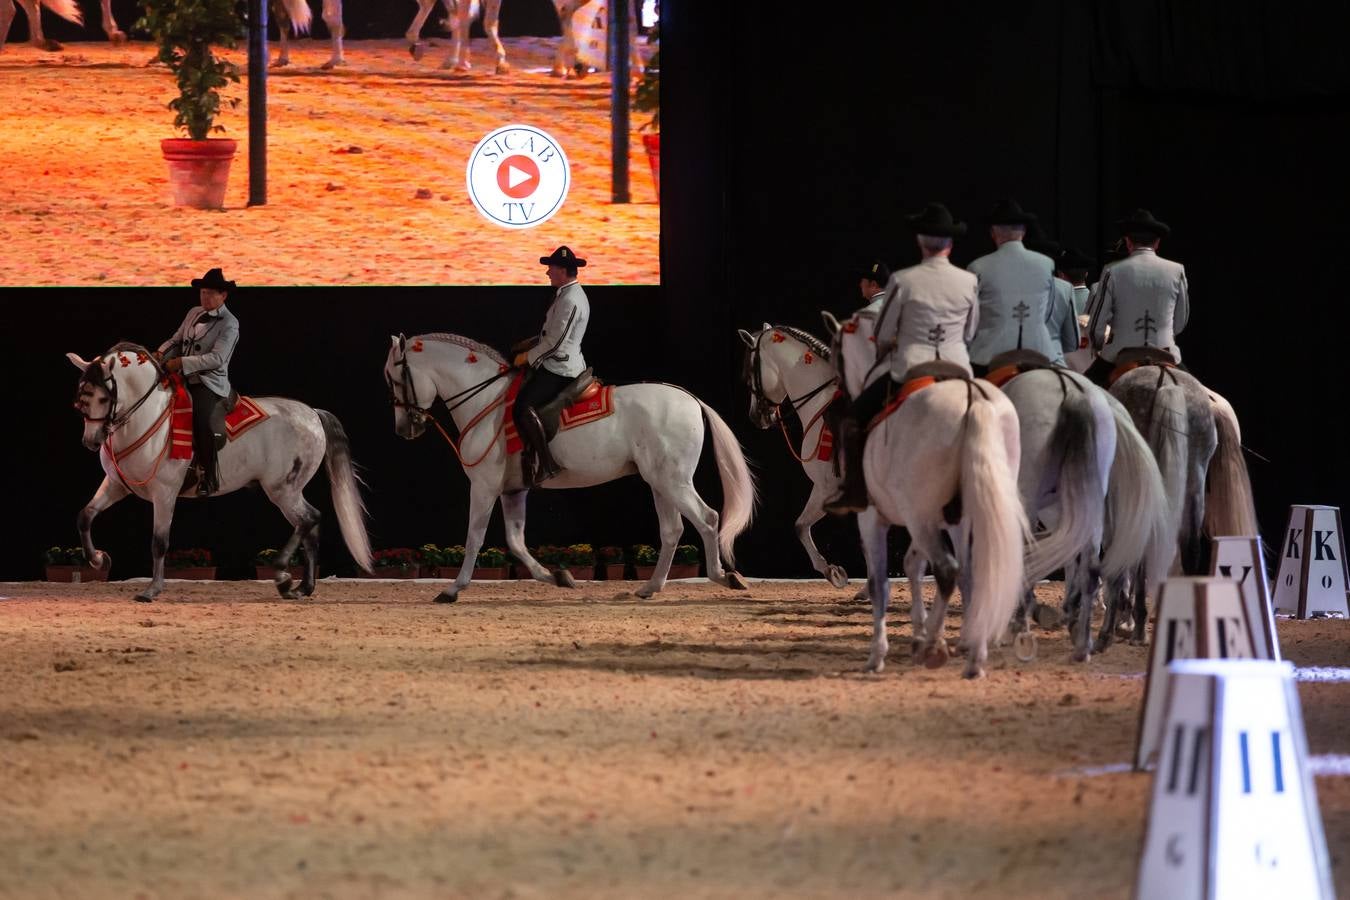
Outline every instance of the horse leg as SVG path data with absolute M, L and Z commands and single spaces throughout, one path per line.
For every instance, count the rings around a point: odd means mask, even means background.
M 453 69 L 455 73 L 466 74 L 471 68 L 469 29 L 470 29 L 470 4 L 464 2 L 456 3 L 452 11 L 447 1 L 452 35 L 452 50 L 441 64 L 441 69 Z
M 302 542 L 302 550 L 305 561 L 305 571 L 299 591 L 300 595 L 304 597 L 309 597 L 313 595 L 316 585 L 319 544 L 319 525 L 316 512 L 316 520 L 305 536 Z
M 911 597 L 911 655 L 913 663 L 917 665 L 922 663 L 927 641 L 922 637 L 927 621 L 927 612 L 923 588 L 923 580 L 928 568 L 928 560 L 918 548 L 911 544 L 904 558 L 905 571 Z
M 127 43 L 127 36 L 118 26 L 113 15 L 111 4 L 111 0 L 101 0 L 101 9 L 103 28 L 110 42 L 115 45 Z
M 1069 616 L 1074 644 L 1073 661 L 1084 662 L 1090 660 L 1092 649 L 1091 630 L 1093 607 L 1092 599 L 1101 585 L 1100 551 L 1096 546 L 1087 552 L 1080 554 L 1071 565 L 1066 575 L 1072 574 L 1072 578 L 1066 578 L 1066 585 L 1071 589 L 1075 612 Z M 1066 608 L 1070 598 L 1066 595 Z
M 63 46 L 57 41 L 45 38 L 41 24 L 41 8 L 39 0 L 18 0 L 19 4 L 23 7 L 28 17 L 30 32 L 30 43 L 37 49 L 53 52 L 64 50 Z
M 455 581 L 434 598 L 435 603 L 452 603 L 456 601 L 460 593 L 470 582 L 478 554 L 482 546 L 486 530 L 493 507 L 498 497 L 496 489 L 484 482 L 471 482 L 469 515 L 465 549 L 465 558 Z
M 16 9 L 14 0 L 0 0 L 0 51 L 3 51 L 4 45 L 14 18 L 16 14 Z
M 115 481 L 106 476 L 95 494 L 77 516 L 77 527 L 85 555 L 91 566 L 99 570 L 110 563 L 109 555 L 95 548 L 92 541 L 91 529 L 93 520 L 99 513 L 127 496 L 130 492 L 120 479 Z M 1 5 L 6 0 L 0 0 Z
M 1108 580 L 1104 590 L 1104 617 L 1094 648 L 1097 653 L 1104 652 L 1114 642 L 1117 622 L 1127 588 L 1128 577 L 1123 574 Z
M 927 559 L 933 571 L 937 588 L 933 608 L 929 610 L 924 633 L 924 665 L 929 668 L 938 668 L 945 665 L 950 655 L 944 633 L 947 608 L 956 587 L 960 567 L 956 557 L 943 543 L 939 532 L 929 525 L 910 527 L 912 549 Z M 972 667 L 978 671 L 984 661 L 983 648 L 977 648 L 976 652 L 971 654 L 966 673 L 969 678 Z M 963 589 L 963 597 L 967 598 L 971 595 Z
M 814 481 L 811 493 L 803 510 L 796 520 L 795 525 L 798 538 L 810 559 L 814 569 L 826 578 L 832 586 L 839 588 L 847 587 L 848 579 L 846 571 L 840 566 L 829 564 L 819 551 L 813 539 L 811 527 L 824 517 L 824 504 L 827 492 L 826 483 L 822 481 Z
M 332 49 L 330 59 L 321 65 L 321 69 L 326 70 L 346 64 L 343 51 L 343 40 L 345 36 L 345 27 L 343 23 L 342 0 L 323 0 L 322 17 L 330 33 Z
M 168 547 L 172 521 L 176 502 L 176 491 L 159 487 L 152 498 L 153 507 L 152 552 L 152 580 L 150 585 L 133 598 L 140 602 L 151 602 L 163 591 L 165 583 L 164 576 L 164 562 Z
M 279 43 L 280 47 L 278 57 L 271 63 L 271 67 L 276 68 L 286 67 L 290 64 L 289 51 L 289 22 L 282 16 L 278 22 Z
M 1140 646 L 1147 644 L 1147 580 L 1142 565 L 1136 573 L 1134 588 L 1134 605 L 1133 610 L 1134 628 L 1130 640 L 1131 645 Z
M 583 4 L 590 0 L 555 0 L 561 27 L 561 38 L 550 73 L 551 77 L 564 78 L 575 61 L 577 51 L 575 34 L 573 26 L 573 18 Z
M 420 38 L 420 34 L 428 17 L 436 5 L 437 0 L 417 0 L 419 8 L 417 13 L 405 34 L 405 38 L 409 43 L 409 53 L 416 60 L 421 60 L 425 52 L 425 44 Z
M 510 73 L 510 67 L 506 60 L 506 51 L 499 35 L 499 23 L 501 0 L 484 0 L 483 26 L 488 38 L 492 44 L 495 52 L 497 61 L 495 71 L 497 75 Z
M 724 570 L 721 563 L 719 543 L 719 514 L 704 502 L 694 486 L 691 479 L 673 488 L 670 498 L 680 513 L 690 521 L 703 539 L 708 580 L 720 585 L 737 590 L 745 590 L 749 587 L 735 570 Z M 683 532 L 683 524 L 679 523 L 679 533 Z
M 533 579 L 549 584 L 572 588 L 576 587 L 575 581 L 566 569 L 560 569 L 556 576 L 534 558 L 527 549 L 524 537 L 527 490 L 522 490 L 501 495 L 501 503 L 505 524 L 506 542 L 511 554 L 528 568 Z
M 886 619 L 890 596 L 887 544 L 890 526 L 872 506 L 857 515 L 859 534 L 868 572 L 868 588 L 873 612 L 873 634 L 864 671 L 879 672 L 884 670 L 889 648 Z
M 675 502 L 653 487 L 652 492 L 658 518 L 661 540 L 661 551 L 651 579 L 635 592 L 640 599 L 648 599 L 664 587 L 678 542 L 683 533 L 684 524 L 678 507 Z M 708 568 L 710 580 L 717 560 L 715 537 L 711 552 L 708 558 Z M 726 583 L 724 578 L 722 584 Z
M 1187 576 L 1201 576 L 1207 574 L 1207 553 L 1208 543 L 1203 532 L 1205 503 L 1203 489 L 1204 477 L 1202 473 L 1197 481 L 1194 475 L 1185 500 L 1182 517 L 1180 554 L 1183 574 Z
M 288 481 L 277 486 L 264 488 L 268 497 L 279 509 L 293 528 L 292 534 L 278 552 L 274 564 L 277 570 L 275 585 L 280 595 L 286 599 L 296 599 L 301 595 L 294 589 L 288 568 L 295 553 L 302 543 L 307 541 L 310 533 L 317 527 L 320 517 L 318 511 L 306 501 L 298 487 Z M 310 594 L 313 587 L 311 577 L 307 575 L 310 585 Z

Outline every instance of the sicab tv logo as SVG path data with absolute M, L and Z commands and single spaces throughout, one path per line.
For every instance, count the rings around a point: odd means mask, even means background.
M 555 139 L 541 129 L 525 125 L 513 124 L 496 129 L 481 139 L 470 155 L 467 170 L 467 183 L 470 199 L 481 214 L 496 225 L 516 229 L 529 228 L 545 222 L 560 210 L 566 198 L 570 184 L 570 169 L 566 156 Z

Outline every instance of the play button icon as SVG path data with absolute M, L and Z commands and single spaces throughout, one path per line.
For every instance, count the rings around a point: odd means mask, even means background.
M 539 185 L 540 173 L 537 164 L 529 157 L 521 155 L 514 155 L 504 160 L 500 165 L 497 172 L 498 187 L 506 196 L 519 200 L 530 196 Z
M 548 220 L 562 208 L 570 185 L 570 168 L 564 151 L 547 132 L 531 125 L 513 124 L 497 128 L 482 138 L 470 155 L 466 171 L 468 196 L 479 213 L 498 226 L 514 229 L 534 227 Z

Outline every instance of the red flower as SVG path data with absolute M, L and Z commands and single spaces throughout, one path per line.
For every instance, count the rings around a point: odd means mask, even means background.
M 785 341 L 786 337 L 782 334 L 776 331 L 771 335 L 771 339 L 773 343 L 780 343 Z
M 804 355 L 803 360 L 805 364 L 809 365 L 813 363 L 814 359 L 813 355 L 810 351 L 806 351 Z
M 471 364 L 477 362 L 478 360 L 477 356 L 473 353 L 471 351 L 466 358 L 466 362 Z

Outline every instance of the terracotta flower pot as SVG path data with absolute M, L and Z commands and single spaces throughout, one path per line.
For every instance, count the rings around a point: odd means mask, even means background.
M 644 133 L 641 138 L 647 153 L 655 187 L 658 203 L 660 196 L 660 133 Z
M 473 574 L 473 580 L 507 580 L 508 567 L 502 567 L 475 567 Z
M 216 566 L 170 568 L 166 566 L 164 573 L 165 579 L 196 580 L 216 580 Z
M 424 565 L 420 567 L 420 577 L 425 578 L 454 580 L 458 576 L 460 569 L 460 565 L 451 565 L 429 566 Z
M 690 578 L 697 577 L 699 573 L 699 563 L 687 564 L 673 563 L 668 574 L 668 578 L 672 579 L 681 578 Z
M 603 571 L 603 576 L 605 580 L 624 580 L 625 576 L 626 564 L 622 562 L 614 562 L 612 563 L 604 563 L 597 567 L 598 573 Z
M 232 139 L 214 139 L 198 140 L 173 138 L 161 140 L 162 153 L 168 165 L 172 201 L 174 205 L 202 209 L 223 209 L 230 167 L 238 142 Z
M 635 564 L 633 568 L 636 579 L 643 581 L 650 580 L 654 573 L 655 569 L 655 565 L 641 565 Z
M 88 565 L 77 566 L 69 565 L 50 565 L 45 567 L 45 577 L 48 582 L 107 582 L 110 566 L 105 565 L 103 569 L 96 569 Z

